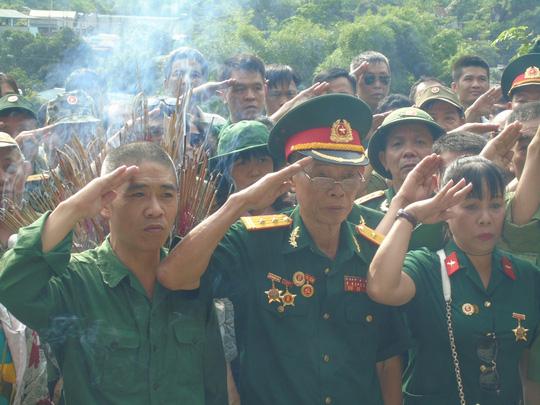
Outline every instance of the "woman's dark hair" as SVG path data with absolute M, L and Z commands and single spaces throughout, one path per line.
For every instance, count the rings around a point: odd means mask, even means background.
M 498 166 L 489 160 L 479 156 L 469 156 L 456 159 L 447 169 L 444 174 L 442 184 L 447 184 L 451 179 L 455 183 L 459 182 L 462 178 L 468 183 L 472 183 L 472 189 L 467 198 L 474 198 L 483 199 L 483 185 L 485 184 L 488 192 L 491 197 L 495 197 L 504 196 L 505 188 L 504 173 Z
M 20 90 L 17 84 L 15 79 L 11 76 L 7 74 L 0 72 L 0 97 L 2 97 L 6 94 L 19 94 Z M 4 84 L 4 83 L 9 86 L 12 90 L 12 92 L 2 93 L 1 90 L 1 85 Z

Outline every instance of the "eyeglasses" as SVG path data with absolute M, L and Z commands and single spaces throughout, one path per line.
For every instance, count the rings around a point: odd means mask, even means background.
M 500 388 L 499 374 L 498 374 L 496 361 L 498 352 L 498 345 L 495 333 L 489 333 L 480 339 L 477 348 L 477 355 L 479 359 L 483 363 L 480 367 L 480 377 L 479 379 L 480 387 L 489 391 L 498 391 Z
M 328 177 L 311 177 L 306 171 L 302 171 L 306 176 L 312 185 L 323 192 L 327 192 L 331 190 L 334 186 L 336 184 L 340 185 L 345 192 L 349 192 L 354 191 L 358 187 L 360 183 L 366 181 L 362 174 L 359 173 L 353 177 L 338 181 L 332 178 Z
M 390 76 L 385 75 L 383 76 L 378 76 L 371 74 L 365 74 L 363 77 L 364 84 L 367 85 L 373 85 L 377 79 L 381 84 L 385 85 L 388 85 L 390 82 Z

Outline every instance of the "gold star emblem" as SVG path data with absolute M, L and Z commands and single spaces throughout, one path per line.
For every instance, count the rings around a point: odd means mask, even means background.
M 512 330 L 516 338 L 516 342 L 521 340 L 526 341 L 527 341 L 527 335 L 528 329 L 521 326 L 521 324 L 520 323 L 517 327 Z
M 268 298 L 268 303 L 277 302 L 281 302 L 281 296 L 283 292 L 283 291 L 278 289 L 274 287 L 272 287 L 272 288 L 266 291 L 265 292 Z

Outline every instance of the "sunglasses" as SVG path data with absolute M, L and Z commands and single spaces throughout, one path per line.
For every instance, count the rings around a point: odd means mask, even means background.
M 382 76 L 378 76 L 371 74 L 365 74 L 363 77 L 363 81 L 365 85 L 373 85 L 377 79 L 381 84 L 385 85 L 388 85 L 390 82 L 390 76 L 385 76 L 387 75 Z
M 477 356 L 482 363 L 486 363 L 480 366 L 480 380 L 479 378 L 480 387 L 488 391 L 498 391 L 500 388 L 500 382 L 496 362 L 498 351 L 498 345 L 495 333 L 489 333 L 480 339 L 477 348 Z

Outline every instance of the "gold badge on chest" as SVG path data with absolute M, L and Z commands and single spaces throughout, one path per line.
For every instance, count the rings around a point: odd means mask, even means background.
M 516 338 L 516 341 L 527 341 L 527 335 L 528 329 L 524 328 L 521 323 L 521 322 L 526 320 L 526 316 L 525 314 L 513 313 L 512 318 L 516 319 L 518 323 L 516 327 L 517 328 L 512 329 L 513 332 Z

